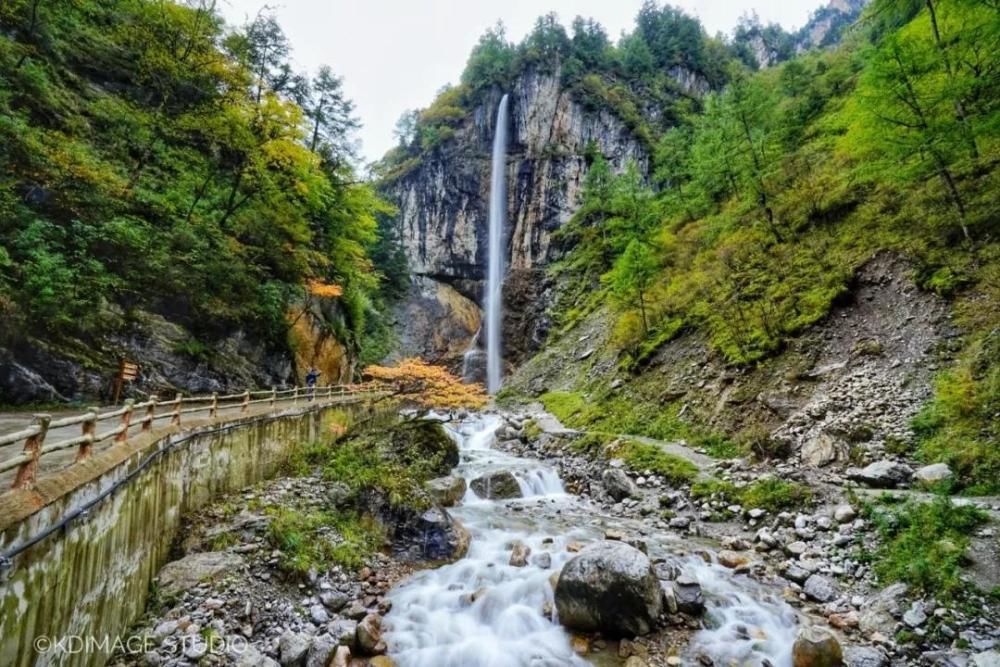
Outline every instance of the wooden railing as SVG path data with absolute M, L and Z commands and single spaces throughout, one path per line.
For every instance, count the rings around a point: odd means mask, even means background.
M 102 412 L 100 408 L 93 408 L 82 414 L 54 419 L 48 414 L 35 414 L 28 428 L 0 436 L 0 447 L 25 442 L 20 454 L 0 461 L 0 473 L 17 468 L 12 488 L 22 488 L 35 482 L 41 457 L 55 452 L 76 448 L 76 455 L 71 464 L 85 460 L 91 456 L 96 446 L 109 441 L 123 443 L 128 441 L 130 430 L 138 428 L 140 433 L 153 431 L 155 421 L 170 419 L 169 426 L 180 426 L 190 416 L 206 413 L 209 419 L 218 418 L 220 410 L 234 410 L 233 419 L 238 419 L 266 405 L 271 411 L 279 405 L 318 402 L 335 402 L 348 396 L 355 397 L 377 394 L 385 390 L 382 385 L 373 383 L 364 385 L 334 385 L 311 387 L 297 387 L 280 391 L 276 389 L 220 395 L 184 396 L 179 393 L 172 400 L 160 401 L 156 395 L 143 402 L 126 401 L 123 407 Z M 80 435 L 47 442 L 46 437 L 50 432 L 75 426 L 80 426 Z M 102 430 L 102 425 L 115 424 Z

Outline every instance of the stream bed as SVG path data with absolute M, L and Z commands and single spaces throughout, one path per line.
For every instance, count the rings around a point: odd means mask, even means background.
M 517 457 L 495 449 L 495 433 L 502 422 L 501 416 L 483 413 L 445 426 L 460 448 L 461 460 L 454 472 L 468 482 L 490 472 L 509 471 L 517 478 L 523 498 L 512 500 L 485 500 L 469 489 L 459 505 L 449 510 L 472 534 L 468 555 L 453 563 L 415 574 L 389 592 L 392 608 L 385 618 L 385 637 L 391 658 L 401 667 L 545 667 L 561 665 L 621 664 L 616 651 L 608 650 L 583 657 L 574 652 L 570 635 L 556 620 L 552 578 L 575 554 L 567 549 L 602 539 L 609 528 L 645 542 L 651 561 L 665 560 L 700 583 L 706 604 L 703 626 L 680 652 L 683 664 L 696 664 L 699 656 L 710 657 L 716 665 L 791 667 L 791 649 L 799 623 L 795 611 L 781 600 L 780 592 L 704 559 L 705 546 L 671 533 L 649 531 L 643 522 L 604 514 L 586 499 L 566 493 L 557 473 L 541 461 Z M 531 554 L 525 566 L 510 565 L 512 547 L 517 540 L 528 546 Z

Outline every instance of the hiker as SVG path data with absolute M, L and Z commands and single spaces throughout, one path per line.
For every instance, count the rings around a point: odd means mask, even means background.
M 311 367 L 305 377 L 306 384 L 309 389 L 309 400 L 313 400 L 315 393 L 315 388 L 321 373 L 315 367 Z

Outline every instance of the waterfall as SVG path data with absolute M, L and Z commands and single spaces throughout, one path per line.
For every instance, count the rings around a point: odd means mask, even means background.
M 488 268 L 484 305 L 486 317 L 487 353 L 487 391 L 493 395 L 500 387 L 502 376 L 502 313 L 502 284 L 504 272 L 503 259 L 504 244 L 503 233 L 506 216 L 506 181 L 505 164 L 507 144 L 508 112 L 508 96 L 504 95 L 500 102 L 497 113 L 494 140 L 492 149 L 491 182 L 489 207 Z

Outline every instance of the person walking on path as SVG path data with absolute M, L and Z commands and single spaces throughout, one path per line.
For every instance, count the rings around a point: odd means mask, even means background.
M 321 374 L 315 367 L 311 367 L 305 377 L 306 384 L 309 390 L 309 399 L 311 402 L 314 398 L 316 385 Z

